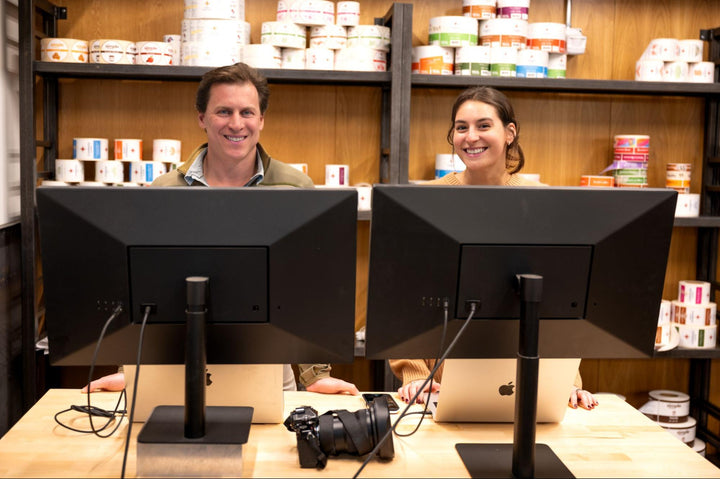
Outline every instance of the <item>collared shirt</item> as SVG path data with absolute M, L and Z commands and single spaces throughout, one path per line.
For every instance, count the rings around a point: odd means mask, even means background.
M 206 179 L 205 180 L 203 165 L 204 159 L 207 153 L 207 148 L 197 156 L 197 157 L 184 176 L 184 178 L 188 185 L 192 185 L 196 181 L 206 186 L 209 186 Z M 261 160 L 259 151 L 256 151 L 256 172 L 244 186 L 245 187 L 255 186 L 261 183 L 264 177 L 264 168 Z

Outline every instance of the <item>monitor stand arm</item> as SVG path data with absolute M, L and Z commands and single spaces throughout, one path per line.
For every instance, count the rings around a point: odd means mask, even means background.
M 206 350 L 206 322 L 209 277 L 187 277 L 186 281 L 187 287 L 186 333 L 185 406 L 157 406 L 139 433 L 137 441 L 137 477 L 175 476 L 180 477 L 215 477 L 242 474 L 242 446 L 248 440 L 253 411 L 251 407 L 234 406 L 230 407 L 206 407 L 205 396 Z
M 535 444 L 536 431 L 538 378 L 539 368 L 538 346 L 539 330 L 539 308 L 542 298 L 543 276 L 531 274 L 517 275 L 521 304 L 517 368 L 516 378 L 517 394 L 515 401 L 515 418 L 513 444 L 456 444 L 456 448 L 469 472 L 472 477 L 515 478 L 549 478 L 574 477 L 564 464 L 546 444 Z
M 206 336 L 205 332 L 209 278 L 203 277 L 186 277 L 187 294 L 185 352 L 185 407 L 184 432 L 186 438 L 199 438 L 205 435 L 206 406 L 205 385 L 206 363 Z

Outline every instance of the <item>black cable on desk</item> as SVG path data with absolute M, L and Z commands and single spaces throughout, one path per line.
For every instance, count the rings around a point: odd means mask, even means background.
M 138 343 L 138 351 L 136 361 L 136 370 L 134 380 L 133 390 L 134 392 L 130 407 L 129 420 L 123 456 L 123 459 L 121 473 L 121 479 L 125 478 L 126 465 L 131 435 L 135 409 L 135 405 L 138 391 L 138 381 L 140 373 L 140 368 L 143 342 L 144 338 L 144 332 L 147 321 L 151 311 L 151 307 L 147 306 L 144 311 L 144 313 Z
M 458 341 L 463 335 L 476 311 L 476 303 L 470 303 L 470 312 L 465 322 L 443 354 L 439 359 L 419 390 L 413 397 L 395 422 L 390 430 L 381 438 L 360 467 L 357 472 L 353 475 L 353 479 L 357 478 L 361 472 L 370 461 L 377 453 L 384 442 L 395 430 L 400 420 L 407 415 L 408 410 L 422 392 L 427 385 L 432 381 L 434 376 L 441 365 L 447 357 Z M 447 302 L 445 302 L 445 308 L 447 308 Z

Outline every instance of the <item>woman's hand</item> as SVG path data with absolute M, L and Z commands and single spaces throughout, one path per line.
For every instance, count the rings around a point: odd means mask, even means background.
M 420 389 L 420 388 L 426 380 L 422 379 L 409 382 L 398 389 L 398 393 L 401 399 L 406 403 L 408 403 Z M 431 392 L 437 392 L 440 388 L 440 383 L 436 381 L 433 381 L 424 387 L 424 392 L 427 392 L 431 383 L 432 383 L 432 388 Z M 425 394 L 421 394 L 416 398 L 416 403 L 423 403 L 424 401 Z
M 568 405 L 575 409 L 579 406 L 587 410 L 591 410 L 600 403 L 594 398 L 593 394 L 588 391 L 579 388 L 575 388 L 571 394 L 569 400 Z

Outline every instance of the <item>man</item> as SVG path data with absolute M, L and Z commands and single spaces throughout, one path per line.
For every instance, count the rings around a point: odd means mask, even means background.
M 239 187 L 274 186 L 313 187 L 312 180 L 296 169 L 270 157 L 258 141 L 264 125 L 264 115 L 267 108 L 270 91 L 266 80 L 254 69 L 242 63 L 210 70 L 203 77 L 196 93 L 196 106 L 199 126 L 206 132 L 208 141 L 194 150 L 184 164 L 154 180 L 151 186 L 184 186 Z M 330 364 L 298 364 L 300 382 L 308 391 L 331 394 L 339 393 L 360 394 L 355 385 L 330 376 Z M 91 382 L 90 391 L 100 388 L 120 391 L 124 386 L 124 374 L 120 372 Z M 295 389 L 295 380 L 290 365 L 285 366 L 284 389 Z

